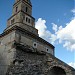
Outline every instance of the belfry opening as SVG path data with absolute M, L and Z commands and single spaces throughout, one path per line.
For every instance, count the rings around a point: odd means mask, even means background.
M 66 75 L 66 72 L 64 71 L 65 70 L 60 67 L 55 66 L 52 68 L 51 69 L 48 73 L 48 75 Z

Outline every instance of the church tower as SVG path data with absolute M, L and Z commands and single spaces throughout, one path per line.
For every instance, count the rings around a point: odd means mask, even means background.
M 15 0 L 15 2 L 13 6 L 12 16 L 7 20 L 7 28 L 2 32 L 4 33 L 0 34 L 0 75 L 75 75 L 73 71 L 74 71 L 74 69 L 68 65 L 57 58 L 55 57 L 54 52 L 55 54 L 54 49 L 55 47 L 51 44 L 43 39 L 39 37 L 38 32 L 38 31 L 35 27 L 35 19 L 36 18 L 32 17 L 32 5 L 30 0 Z
M 37 35 L 38 35 L 38 31 L 39 30 L 35 29 L 35 19 L 36 18 L 32 17 L 32 5 L 30 0 L 15 0 L 15 4 L 13 5 L 13 9 L 12 16 L 8 19 L 7 26 L 8 27 L 10 27 L 15 26 L 15 25 L 25 29 L 26 30 L 27 30 Z

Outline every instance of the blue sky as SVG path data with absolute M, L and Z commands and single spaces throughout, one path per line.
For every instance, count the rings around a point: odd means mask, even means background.
M 34 18 L 37 19 L 35 20 L 36 22 L 35 24 L 36 24 L 36 27 L 39 31 L 40 32 L 41 29 L 43 29 L 44 32 L 41 33 L 41 34 L 39 33 L 40 34 L 40 37 L 44 38 L 45 40 L 47 40 L 48 42 L 51 42 L 55 46 L 55 56 L 62 60 L 63 61 L 67 63 L 69 63 L 73 65 L 72 63 L 75 63 L 74 55 L 75 56 L 74 54 L 75 54 L 75 46 L 72 45 L 75 45 L 74 43 L 73 44 L 70 44 L 70 45 L 68 44 L 69 42 L 71 43 L 72 41 L 75 41 L 75 38 L 73 39 L 70 38 L 70 31 L 66 37 L 64 37 L 65 36 L 65 34 L 67 34 L 68 31 L 67 31 L 69 29 L 69 27 L 71 27 L 71 24 L 73 24 L 73 22 L 75 22 L 74 18 L 75 10 L 74 10 L 74 0 L 31 0 L 33 6 L 33 11 L 32 11 L 32 14 Z M 2 33 L 3 31 L 6 27 L 7 20 L 12 15 L 12 7 L 14 3 L 14 0 L 0 0 L 0 9 L 1 11 L 0 11 L 0 33 Z M 45 33 L 49 34 L 49 36 L 45 37 L 46 36 Z M 39 30 L 38 26 L 40 26 L 40 30 Z M 73 46 L 73 48 L 72 47 L 71 48 L 69 46 Z M 67 38 L 67 40 L 65 40 L 65 38 Z M 61 31 L 59 30 L 61 28 Z M 72 40 L 72 41 L 69 41 L 69 40 Z M 63 34 L 61 33 L 64 32 Z M 42 26 L 40 26 L 41 24 Z M 61 43 L 60 41 L 62 41 Z M 67 43 L 68 45 L 66 45 Z M 73 22 L 72 22 L 73 19 Z M 40 24 L 40 25 L 37 24 Z M 67 25 L 69 25 L 67 26 Z M 73 25 L 73 26 L 75 26 Z M 60 26 L 62 26 L 60 27 Z M 46 32 L 44 33 L 44 32 Z M 67 37 L 67 36 L 69 36 Z M 75 37 L 73 36 L 73 37 Z M 63 47 L 63 46 L 65 46 Z M 68 49 L 68 48 L 70 48 Z M 68 29 L 67 28 L 68 28 Z M 60 31 L 60 32 L 59 32 Z M 74 32 L 74 31 L 73 31 Z M 66 32 L 66 33 L 65 33 Z M 64 34 L 65 33 L 65 34 Z M 62 35 L 61 34 L 62 34 Z M 63 36 L 62 36 L 63 35 Z M 52 39 L 52 40 L 51 40 Z M 63 39 L 64 39 L 64 40 Z M 72 50 L 71 49 L 72 49 Z

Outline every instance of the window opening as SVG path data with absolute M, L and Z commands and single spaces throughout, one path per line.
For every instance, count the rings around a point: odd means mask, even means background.
M 48 49 L 47 50 L 48 52 Z
M 28 23 L 30 23 L 30 19 L 29 18 Z
M 12 25 L 14 23 L 14 19 L 12 19 L 11 22 Z
M 26 6 L 26 11 L 27 13 L 28 9 Z
M 18 7 L 16 7 L 16 13 L 18 11 Z
M 37 43 L 35 41 L 33 44 L 34 49 L 35 48 L 37 48 Z
M 26 16 L 26 21 L 27 23 L 28 19 Z
M 36 46 L 36 44 L 33 45 Z

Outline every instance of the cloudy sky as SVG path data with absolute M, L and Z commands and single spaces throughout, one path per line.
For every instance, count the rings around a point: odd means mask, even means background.
M 74 0 L 31 0 L 33 6 L 33 10 L 32 14 L 35 19 L 36 19 L 35 22 L 35 26 L 38 30 L 39 36 L 46 40 L 47 41 L 51 43 L 55 46 L 55 56 L 62 60 L 63 61 L 74 67 L 75 67 L 75 24 L 74 26 L 75 22 L 75 17 L 74 17 L 75 15 Z M 0 14 L 0 33 L 2 33 L 2 32 L 6 27 L 7 19 L 11 16 L 12 12 L 12 8 L 14 1 L 15 0 L 0 0 L 0 11 L 1 9 Z

